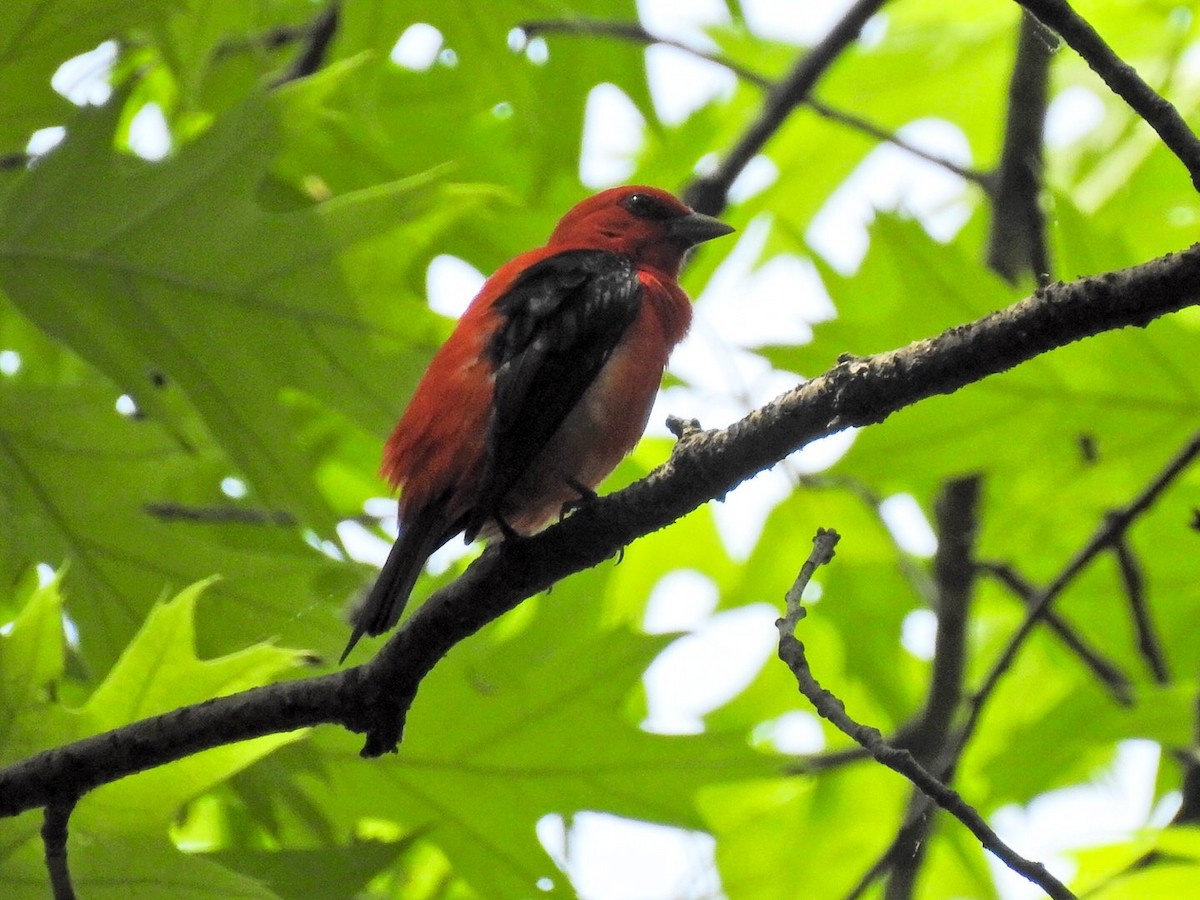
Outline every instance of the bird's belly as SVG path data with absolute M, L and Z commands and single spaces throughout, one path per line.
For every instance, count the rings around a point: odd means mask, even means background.
M 517 531 L 530 534 L 558 518 L 564 504 L 581 498 L 578 486 L 593 490 L 633 448 L 644 431 L 667 358 L 661 341 L 647 340 L 647 330 L 633 327 L 530 467 L 501 504 L 506 522 Z

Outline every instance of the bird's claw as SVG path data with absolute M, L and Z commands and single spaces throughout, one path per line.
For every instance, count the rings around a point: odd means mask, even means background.
M 568 485 L 580 495 L 578 497 L 567 501 L 561 505 L 558 521 L 562 522 L 568 515 L 594 501 L 598 498 L 597 492 L 571 476 L 567 476 L 565 480 Z

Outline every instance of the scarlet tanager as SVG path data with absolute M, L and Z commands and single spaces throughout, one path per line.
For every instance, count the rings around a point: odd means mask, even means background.
M 642 436 L 670 351 L 687 334 L 692 305 L 677 281 L 683 259 L 690 247 L 734 231 L 720 220 L 695 212 L 668 192 L 644 185 L 606 190 L 579 203 L 560 220 L 544 247 L 523 253 L 499 268 L 485 283 L 430 364 L 385 447 L 381 474 L 399 490 L 399 535 L 371 591 L 352 616 L 353 629 L 343 660 L 363 634 L 378 635 L 395 626 L 428 556 L 462 531 L 466 540 L 532 534 L 558 516 L 565 505 L 590 495 Z

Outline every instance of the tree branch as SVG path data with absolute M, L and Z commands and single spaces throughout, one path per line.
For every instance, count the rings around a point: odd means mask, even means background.
M 1168 684 L 1171 678 L 1164 652 L 1151 618 L 1145 592 L 1145 581 L 1140 564 L 1129 545 L 1127 535 L 1122 531 L 1113 538 L 1111 546 L 1116 559 L 1134 623 L 1138 647 L 1157 684 Z
M 1012 636 L 970 702 L 968 719 L 959 737 L 958 745 L 960 750 L 969 740 L 978 724 L 983 707 L 1011 666 L 1018 652 L 1037 624 L 1042 621 L 1052 602 L 1096 556 L 1113 546 L 1137 518 L 1148 510 L 1161 494 L 1200 454 L 1200 431 L 1197 431 L 1137 497 L 1124 507 L 1107 515 L 1094 534 L 1051 583 L 1043 590 L 1032 604 L 1022 624 Z
M 922 715 L 902 742 L 921 765 L 935 772 L 946 784 L 954 762 L 944 758 L 952 728 L 961 707 L 967 651 L 966 643 L 969 607 L 975 580 L 974 550 L 981 479 L 977 474 L 948 481 L 943 488 L 935 508 L 938 543 L 933 565 L 936 600 L 937 629 L 929 692 Z M 906 900 L 914 895 L 916 882 L 934 819 L 932 810 L 925 810 L 924 798 L 918 794 L 911 798 L 905 824 L 889 854 L 893 866 L 885 890 L 885 900 Z
M 850 427 L 869 425 L 927 397 L 950 392 L 1075 340 L 1127 325 L 1144 326 L 1156 317 L 1200 302 L 1200 244 L 1189 249 L 1130 269 L 1045 288 L 1008 308 L 907 347 L 865 358 L 846 358 L 828 372 L 793 389 L 724 430 L 687 432 L 665 465 L 631 487 L 595 501 L 534 538 L 490 546 L 459 579 L 429 598 L 369 664 L 309 679 L 272 685 L 186 707 L 45 752 L 0 771 L 0 816 L 36 808 L 208 748 L 324 723 L 337 724 L 368 734 L 364 754 L 375 755 L 394 750 L 402 732 L 405 713 L 423 677 L 452 646 L 534 594 L 573 573 L 599 563 L 636 538 L 662 528 L 814 440 Z
M 323 64 L 338 28 L 340 13 L 340 0 L 330 0 L 326 8 L 316 15 L 302 36 L 303 43 L 300 52 L 287 69 L 274 80 L 273 86 L 277 87 L 313 74 L 319 70 Z
M 812 674 L 807 662 L 803 645 L 795 636 L 794 630 L 806 613 L 800 602 L 800 595 L 816 567 L 829 561 L 838 538 L 836 532 L 820 529 L 814 539 L 814 548 L 786 597 L 787 613 L 776 622 L 779 633 L 779 656 L 796 677 L 799 689 L 820 715 L 868 750 L 877 761 L 907 778 L 923 793 L 962 822 L 980 841 L 982 845 L 1012 869 L 1043 889 L 1053 898 L 1074 898 L 1073 894 L 1040 864 L 1023 858 L 1005 844 L 978 813 L 955 792 L 933 776 L 906 750 L 888 745 L 878 730 L 858 723 L 847 714 L 843 702 L 821 686 Z
M 1098 650 L 1092 648 L 1074 628 L 1053 609 L 1048 609 L 1043 616 L 1044 622 L 1066 647 L 1076 654 L 1109 691 L 1115 701 L 1126 708 L 1133 704 L 1132 687 L 1130 680 L 1119 667 L 1108 659 Z M 1039 590 L 1025 579 L 1009 564 L 989 561 L 978 563 L 980 571 L 989 574 L 1006 587 L 1029 608 L 1038 601 Z
M 1050 266 L 1040 199 L 1043 167 L 1042 155 L 1044 126 L 1048 102 L 1048 76 L 1055 38 L 1032 14 L 1024 13 L 1021 18 L 1016 59 L 1009 85 L 1007 113 L 1000 161 L 994 176 L 993 210 L 987 252 L 988 265 L 1009 281 L 1014 282 L 1027 271 L 1040 283 L 1049 281 Z
M 790 114 L 811 92 L 817 81 L 851 43 L 856 40 L 863 26 L 883 5 L 886 0 L 858 0 L 823 40 L 801 59 L 786 78 L 772 89 L 758 118 L 725 157 L 712 174 L 696 179 L 684 192 L 684 200 L 699 212 L 718 216 L 726 206 L 730 187 L 745 167 L 780 128 Z
M 1200 141 L 1174 106 L 1146 83 L 1129 64 L 1123 62 L 1094 29 L 1063 0 L 1018 0 L 1019 4 L 1063 38 L 1105 82 L 1111 90 L 1119 96 L 1156 131 L 1164 143 L 1188 170 L 1193 186 L 1200 192 Z
M 41 832 L 45 854 L 45 858 L 54 900 L 75 900 L 76 896 L 69 871 L 67 853 L 68 823 L 77 798 L 71 797 L 46 805 Z

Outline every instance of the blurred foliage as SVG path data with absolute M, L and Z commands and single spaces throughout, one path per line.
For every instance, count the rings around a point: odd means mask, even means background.
M 306 0 L 240 3 L 16 0 L 0 19 L 0 157 L 20 153 L 36 128 L 64 126 L 63 143 L 30 163 L 0 169 L 0 622 L 0 758 L 3 762 L 185 703 L 302 673 L 344 643 L 343 608 L 372 570 L 347 558 L 344 522 L 364 522 L 364 503 L 386 493 L 375 473 L 379 445 L 450 323 L 427 308 L 426 271 L 434 256 L 451 253 L 484 271 L 543 239 L 558 214 L 583 195 L 579 155 L 589 94 L 601 82 L 620 89 L 646 124 L 630 177 L 678 189 L 754 122 L 764 94 L 744 82 L 676 122 L 658 119 L 643 48 L 604 37 L 557 34 L 526 41 L 517 26 L 544 17 L 633 21 L 634 0 L 478 4 L 349 0 L 321 70 L 276 88 L 320 6 Z M 713 834 L 721 887 L 731 898 L 842 897 L 893 838 L 909 792 L 897 775 L 863 762 L 815 776 L 786 775 L 773 724 L 806 709 L 785 669 L 765 660 L 692 735 L 651 734 L 641 676 L 675 637 L 642 633 L 649 598 L 668 575 L 685 569 L 715 586 L 722 614 L 783 597 L 818 525 L 845 535 L 802 632 L 816 674 L 859 718 L 888 732 L 924 706 L 930 664 L 900 642 L 907 622 L 930 603 L 929 559 L 908 552 L 880 516 L 879 499 L 908 493 L 928 516 L 945 479 L 976 471 L 985 477 L 978 552 L 1044 584 L 1114 507 L 1129 502 L 1200 422 L 1199 316 L 1193 311 L 1080 343 L 866 429 L 820 479 L 793 478 L 745 558 L 727 549 L 709 507 L 632 547 L 623 559 L 561 583 L 458 647 L 422 686 L 399 757 L 363 762 L 353 737 L 328 728 L 222 748 L 116 783 L 84 799 L 72 820 L 71 866 L 82 896 L 305 897 L 571 897 L 570 864 L 542 849 L 540 826 L 591 809 Z M 1134 680 L 1135 705 L 1119 707 L 1059 639 L 1037 632 L 990 703 L 955 784 L 985 814 L 1101 777 L 1121 740 L 1144 738 L 1164 747 L 1154 800 L 1180 788 L 1173 752 L 1194 744 L 1200 621 L 1200 474 L 1194 468 L 1134 527 L 1129 539 L 1146 574 L 1151 611 L 1174 681 L 1156 685 L 1138 651 L 1116 565 L 1102 558 L 1060 598 L 1063 618 Z M 852 272 L 812 251 L 812 219 L 844 198 L 876 141 L 802 108 L 765 147 L 775 180 L 738 198 L 725 217 L 762 238 L 739 248 L 743 271 L 789 256 L 813 266 L 837 312 L 806 345 L 725 346 L 711 365 L 737 372 L 734 359 L 810 377 L 845 353 L 885 351 L 982 315 L 1027 294 L 983 267 L 988 200 L 976 186 L 960 188 L 967 221 L 951 240 L 934 240 L 904 202 L 874 217 L 867 255 Z M 1017 17 L 1015 5 L 908 0 L 890 5 L 817 86 L 819 99 L 892 130 L 932 118 L 961 131 L 971 165 L 986 171 L 998 157 Z M 1053 58 L 1052 92 L 1090 98 L 1099 123 L 1049 148 L 1047 210 L 1055 278 L 1112 270 L 1190 244 L 1200 208 L 1180 165 L 1068 49 Z M 1196 124 L 1196 16 L 1178 2 L 1088 3 L 1077 8 Z M 1195 832 L 1148 827 L 1078 854 L 1077 884 L 1106 897 L 1183 897 L 1200 874 Z M 924 898 L 996 895 L 988 857 L 955 822 L 938 821 L 917 893 Z M 46 895 L 36 814 L 0 822 L 0 885 L 6 898 Z M 728 20 L 707 32 L 717 53 L 773 78 L 786 71 L 801 50 L 754 28 L 730 2 Z M 1022 615 L 1019 600 L 981 580 L 972 610 L 968 687 L 977 683 Z M 112 41 L 112 95 L 98 107 L 75 107 L 50 85 L 58 65 Z M 392 61 L 395 42 L 415 23 L 435 26 L 443 43 L 415 69 Z M 165 159 L 139 158 L 137 116 L 158 111 L 171 138 Z M 649 439 L 609 482 L 624 485 L 666 457 L 667 444 Z M 734 244 L 703 250 L 685 281 L 695 297 L 726 258 Z M 772 315 L 796 319 L 806 285 L 773 297 Z M 730 383 L 722 408 L 746 408 L 744 385 Z M 419 596 L 456 574 L 461 562 L 418 587 Z M 1152 849 L 1164 862 L 1121 873 Z M 845 736 L 824 730 L 828 750 L 847 747 Z

